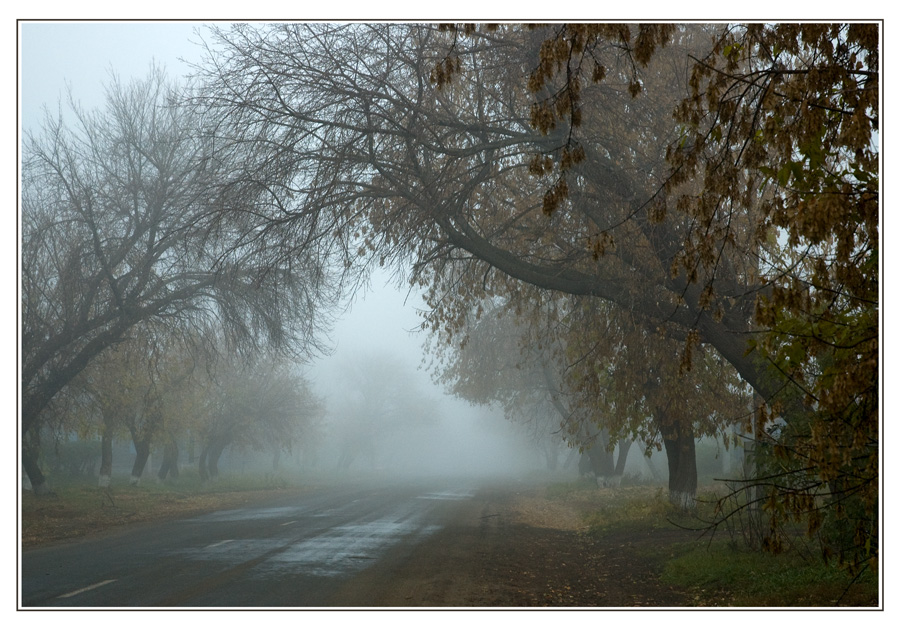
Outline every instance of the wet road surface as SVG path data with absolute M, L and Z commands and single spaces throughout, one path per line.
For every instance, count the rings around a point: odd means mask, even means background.
M 438 531 L 474 493 L 474 487 L 463 485 L 356 486 L 280 498 L 279 502 L 216 512 L 190 519 L 143 525 L 89 540 L 26 551 L 22 556 L 21 605 L 26 608 L 63 607 L 91 608 L 210 607 L 220 608 L 289 607 L 331 607 L 344 605 L 339 594 L 346 583 L 358 573 L 387 561 L 395 563 L 406 552 Z

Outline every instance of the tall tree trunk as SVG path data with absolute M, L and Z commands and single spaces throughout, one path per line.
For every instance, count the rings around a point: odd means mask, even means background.
M 209 480 L 209 473 L 207 465 L 207 461 L 209 450 L 209 445 L 205 444 L 200 454 L 198 468 L 201 481 L 205 483 Z
M 40 454 L 40 439 L 36 428 L 30 432 L 23 434 L 22 451 L 22 463 L 35 495 L 48 495 L 52 493 L 46 478 L 42 472 L 38 461 Z
M 158 474 L 159 481 L 165 480 L 167 476 L 175 480 L 179 476 L 178 461 L 179 449 L 176 441 L 172 436 L 165 444 L 162 462 Z
M 615 462 L 613 453 L 607 451 L 605 446 L 596 445 L 587 452 L 591 463 L 592 470 L 597 477 L 612 477 L 615 473 Z
M 103 432 L 101 438 L 101 462 L 100 466 L 98 486 L 102 488 L 108 488 L 111 482 L 111 476 L 113 457 L 113 451 L 112 447 L 113 437 L 113 428 L 104 422 Z
M 685 427 L 676 422 L 669 422 L 663 415 L 661 422 L 663 441 L 668 461 L 669 481 L 669 498 L 673 505 L 684 511 L 691 511 L 696 507 L 697 477 L 695 443 L 693 427 L 689 425 Z
M 621 477 L 624 473 L 625 466 L 628 453 L 633 443 L 632 440 L 627 439 L 619 442 L 619 450 L 615 468 L 615 476 Z
M 598 477 L 606 478 L 614 476 L 616 468 L 614 454 L 608 450 L 609 440 L 608 432 L 604 429 L 596 439 L 591 447 L 587 450 L 587 454 L 590 460 L 593 473 Z
M 214 480 L 214 479 L 218 478 L 219 473 L 218 468 L 218 461 L 226 445 L 225 441 L 219 440 L 215 440 L 211 446 L 208 455 L 207 465 L 208 467 L 209 477 Z
M 134 463 L 131 475 L 131 485 L 138 485 L 150 454 L 150 441 L 146 439 L 134 440 L 134 444 L 136 452 Z

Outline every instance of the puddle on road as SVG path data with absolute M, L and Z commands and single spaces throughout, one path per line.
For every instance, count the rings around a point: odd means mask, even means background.
M 474 491 L 466 490 L 460 491 L 447 491 L 428 493 L 427 494 L 418 496 L 417 499 L 430 500 L 464 500 L 472 498 L 474 495 Z
M 232 565 L 237 565 L 264 554 L 279 544 L 278 539 L 239 539 L 215 542 L 203 547 L 189 550 L 185 553 L 179 553 L 179 555 L 185 555 L 194 560 L 203 560 L 222 561 Z M 285 545 L 288 541 L 281 541 Z
M 267 519 L 286 518 L 301 515 L 302 511 L 299 508 L 291 506 L 285 506 L 283 507 L 249 509 L 244 509 L 222 510 L 198 517 L 186 519 L 189 522 L 225 522 L 245 520 L 260 520 Z
M 411 536 L 416 540 L 427 537 L 441 528 L 410 521 L 399 523 L 388 521 L 375 521 L 355 526 L 337 527 L 328 534 L 308 539 L 293 545 L 285 551 L 274 556 L 258 567 L 258 572 L 264 574 L 295 572 L 320 576 L 334 576 L 359 571 L 380 559 L 386 550 Z
M 374 563 L 391 547 L 402 542 L 416 542 L 438 531 L 441 527 L 425 523 L 422 507 L 410 504 L 404 508 L 380 519 L 337 526 L 321 534 L 291 544 L 290 528 L 286 526 L 286 535 L 261 539 L 241 539 L 213 542 L 206 546 L 175 552 L 195 560 L 221 562 L 229 566 L 235 566 L 266 554 L 275 549 L 289 545 L 286 549 L 266 559 L 252 570 L 251 576 L 270 577 L 274 574 L 292 573 L 319 576 L 335 576 L 359 571 Z M 263 518 L 254 512 L 234 510 L 214 515 L 216 520 L 239 520 L 242 512 L 244 518 Z M 271 510 L 266 518 L 273 517 Z

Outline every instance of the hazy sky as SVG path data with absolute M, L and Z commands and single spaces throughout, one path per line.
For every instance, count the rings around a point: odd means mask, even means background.
M 183 75 L 189 67 L 178 59 L 183 58 L 191 62 L 199 62 L 202 56 L 201 48 L 190 41 L 200 41 L 193 33 L 199 24 L 187 22 L 120 22 L 86 23 L 70 22 L 58 23 L 22 23 L 20 32 L 21 92 L 22 128 L 29 129 L 40 122 L 44 105 L 55 111 L 59 100 L 65 97 L 66 83 L 71 86 L 75 98 L 89 109 L 103 104 L 103 86 L 113 71 L 123 77 L 144 77 L 153 62 L 163 65 L 172 76 Z
M 199 63 L 203 55 L 201 47 L 196 44 L 204 35 L 203 22 L 168 22 L 42 23 L 22 23 L 20 34 L 20 93 L 23 130 L 34 129 L 40 124 L 45 106 L 55 113 L 60 99 L 64 99 L 68 83 L 75 99 L 87 108 L 102 107 L 104 86 L 113 71 L 122 78 L 145 76 L 154 62 L 163 66 L 172 78 L 189 72 L 189 63 Z M 414 369 L 419 368 L 422 337 L 408 333 L 421 321 L 415 309 L 423 305 L 418 296 L 390 284 L 385 273 L 373 278 L 370 290 L 357 298 L 337 326 L 332 336 L 337 348 L 335 355 L 318 363 L 310 370 L 322 389 L 329 389 L 328 381 L 352 355 L 391 354 L 400 357 Z M 423 373 L 419 385 L 428 385 L 428 379 Z

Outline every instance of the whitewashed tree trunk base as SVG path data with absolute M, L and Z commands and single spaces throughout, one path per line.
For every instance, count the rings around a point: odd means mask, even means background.
M 679 509 L 686 512 L 693 511 L 696 507 L 696 496 L 692 493 L 677 491 L 670 491 L 669 496 L 670 502 Z
M 622 476 L 618 475 L 611 476 L 606 476 L 596 477 L 597 481 L 598 487 L 605 488 L 619 488 L 621 485 Z

